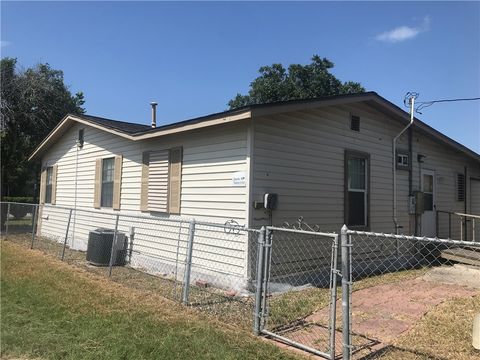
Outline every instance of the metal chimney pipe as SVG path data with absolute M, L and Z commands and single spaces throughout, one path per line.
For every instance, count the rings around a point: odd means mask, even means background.
M 152 128 L 156 128 L 156 108 L 158 104 L 155 102 L 151 102 L 150 104 L 152 109 L 151 122 L 151 126 Z

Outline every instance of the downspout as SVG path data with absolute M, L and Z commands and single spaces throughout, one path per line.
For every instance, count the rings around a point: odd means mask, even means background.
M 467 166 L 464 166 L 464 213 L 467 214 L 468 214 L 468 210 L 467 201 L 469 193 L 468 194 L 467 187 L 468 182 L 467 179 Z M 468 241 L 467 217 L 464 218 L 465 239 L 467 241 Z
M 77 180 L 78 174 L 78 162 L 79 148 L 79 144 L 78 139 L 75 143 L 76 152 L 75 157 L 75 170 L 74 191 L 74 211 L 72 233 L 72 238 L 71 247 L 74 248 L 75 235 L 76 227 L 76 219 L 77 211 L 76 213 L 77 207 L 77 188 L 78 184 Z M 68 238 L 68 233 L 67 236 Z
M 408 130 L 408 158 L 410 159 L 409 163 L 408 176 L 408 182 L 409 192 L 408 190 L 409 197 L 413 197 L 413 130 L 411 126 Z M 415 233 L 416 225 L 416 216 L 413 216 L 409 214 L 409 233 L 412 234 L 412 229 L 414 234 Z
M 393 139 L 392 146 L 392 156 L 393 160 L 392 163 L 393 185 L 393 220 L 394 224 L 395 234 L 398 234 L 399 227 L 397 217 L 397 206 L 396 202 L 397 202 L 396 190 L 397 186 L 396 175 L 396 143 L 399 137 L 413 124 L 414 118 L 414 102 L 417 95 L 411 95 L 409 100 L 410 104 L 410 122 L 406 127 L 402 129 L 400 133 L 396 135 Z M 410 163 L 413 159 L 409 159 Z

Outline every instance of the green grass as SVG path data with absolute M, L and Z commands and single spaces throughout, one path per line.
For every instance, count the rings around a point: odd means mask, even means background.
M 1 257 L 1 331 L 1 357 L 17 357 L 31 359 L 234 359 L 290 359 L 294 357 L 272 345 L 255 338 L 247 333 L 201 316 L 197 313 L 155 295 L 130 289 L 79 269 L 70 267 L 56 260 L 7 242 L 2 242 Z

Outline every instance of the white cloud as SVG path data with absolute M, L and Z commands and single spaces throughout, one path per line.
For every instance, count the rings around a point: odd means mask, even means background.
M 431 21 L 429 16 L 425 16 L 420 26 L 416 27 L 405 26 L 401 26 L 377 35 L 376 39 L 380 41 L 394 43 L 403 41 L 414 38 L 421 33 L 429 30 Z
M 1 40 L 0 43 L 0 47 L 5 47 L 11 44 L 9 41 L 7 41 Z

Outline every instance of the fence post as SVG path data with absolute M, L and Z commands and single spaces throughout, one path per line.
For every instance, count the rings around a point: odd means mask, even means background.
M 189 234 L 187 248 L 187 253 L 185 265 L 186 266 L 184 276 L 184 281 L 182 301 L 184 305 L 188 305 L 189 299 L 190 281 L 192 261 L 193 247 L 194 236 L 195 232 L 195 219 L 192 219 L 189 226 Z
M 273 234 L 272 230 L 267 227 L 265 235 L 265 244 L 263 268 L 264 268 L 263 279 L 262 293 L 261 312 L 261 321 L 260 326 L 262 330 L 264 328 L 266 319 L 268 315 L 267 301 L 268 293 L 268 286 L 270 274 L 271 257 L 272 245 L 272 240 Z
M 472 218 L 472 241 L 474 242 L 476 241 L 475 234 L 476 229 L 475 228 L 475 218 Z
M 128 259 L 128 263 L 131 264 L 131 260 L 133 249 L 133 243 L 135 235 L 135 227 L 133 226 L 131 226 L 129 230 L 129 244 Z
M 69 230 L 71 219 L 73 209 L 70 209 L 69 211 L 69 215 L 66 230 L 65 237 L 62 251 L 61 260 L 64 261 L 64 258 L 66 246 L 67 243 Z
M 9 224 L 10 212 L 10 208 L 11 204 L 9 202 L 7 205 L 7 212 L 5 233 L 5 238 L 6 240 L 8 236 Z
M 109 277 L 111 277 L 112 273 L 112 269 L 114 261 L 115 251 L 117 239 L 117 234 L 119 219 L 119 213 L 118 215 L 117 213 L 116 218 L 114 233 L 112 242 L 111 253 L 109 264 Z
M 32 236 L 31 249 L 33 249 L 36 235 L 36 225 L 37 221 L 38 207 L 40 205 L 34 205 L 33 209 L 33 213 L 32 230 Z
M 451 233 L 452 224 L 451 217 L 451 212 L 449 212 L 448 214 L 449 216 L 449 220 L 448 218 L 449 224 L 449 228 L 448 235 L 449 233 L 448 238 L 450 239 L 452 238 Z
M 464 222 L 462 217 L 460 215 L 460 239 L 461 241 L 465 240 L 463 238 L 463 226 Z
M 337 291 L 337 277 L 339 273 L 338 268 L 338 236 L 337 234 L 333 240 L 332 249 L 332 262 L 330 292 L 331 290 L 330 311 L 331 309 L 330 316 L 330 357 L 332 360 L 335 359 L 335 355 L 336 349 L 335 350 L 336 338 L 336 313 Z
M 263 270 L 264 250 L 266 234 L 266 229 L 264 225 L 260 231 L 258 235 L 257 242 L 257 251 L 256 274 L 257 278 L 256 279 L 255 305 L 254 312 L 254 334 L 258 336 L 261 331 L 261 316 L 262 310 L 261 306 L 262 302 L 262 297 L 263 289 L 262 291 L 263 277 L 264 275 Z
M 347 232 L 348 228 L 345 224 L 341 229 L 341 258 L 342 268 L 341 272 L 342 276 L 342 327 L 343 347 L 342 356 L 344 360 L 350 360 L 350 351 L 351 347 L 350 340 L 350 319 L 351 315 L 350 302 L 350 294 L 351 276 L 352 278 L 350 263 L 351 244 L 349 242 L 349 236 Z

